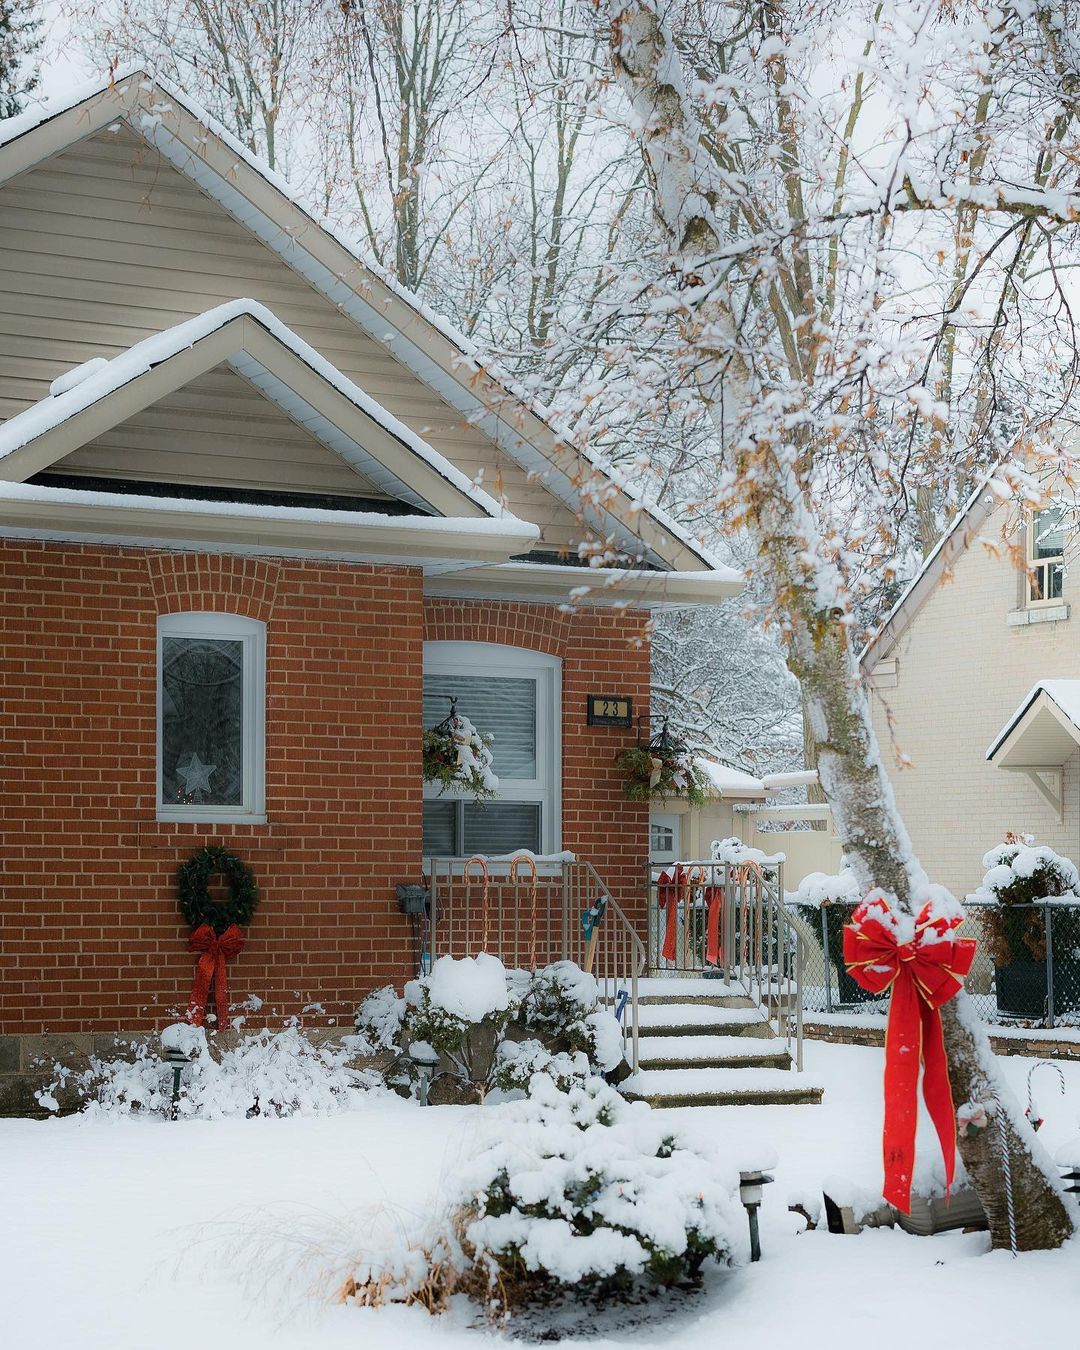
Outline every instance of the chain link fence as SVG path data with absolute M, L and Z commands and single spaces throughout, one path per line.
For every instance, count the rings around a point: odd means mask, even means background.
M 1054 902 L 1012 906 L 967 904 L 967 918 L 958 935 L 978 939 L 975 962 L 965 984 L 981 1017 L 989 1023 L 1046 1027 L 1080 1025 L 1080 905 Z M 849 903 L 827 904 L 818 907 L 792 905 L 789 898 L 787 910 L 802 939 L 806 955 L 802 986 L 804 1014 L 885 1015 L 889 1002 L 862 989 L 845 970 L 842 953 L 842 932 L 855 907 Z

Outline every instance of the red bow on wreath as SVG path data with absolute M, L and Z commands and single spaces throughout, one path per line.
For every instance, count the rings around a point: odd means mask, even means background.
M 219 937 L 210 925 L 204 923 L 192 931 L 189 937 L 189 950 L 202 953 L 197 965 L 188 1014 L 189 1021 L 197 1026 L 202 1026 L 210 990 L 214 989 L 218 1029 L 228 1027 L 228 1004 L 226 963 L 241 952 L 245 941 L 243 931 L 235 924 L 230 924 Z
M 843 934 L 844 961 L 854 981 L 877 995 L 892 989 L 885 1044 L 883 1155 L 885 1172 L 884 1199 L 909 1214 L 916 1139 L 919 1069 L 923 1067 L 923 1096 L 942 1148 L 947 1189 L 952 1185 L 955 1167 L 955 1115 L 948 1073 L 939 1008 L 959 992 L 974 960 L 975 940 L 955 938 L 953 931 L 963 919 L 932 918 L 929 902 L 919 911 L 911 938 L 901 942 L 897 933 L 906 916 L 896 915 L 881 892 L 872 892 L 854 913 Z

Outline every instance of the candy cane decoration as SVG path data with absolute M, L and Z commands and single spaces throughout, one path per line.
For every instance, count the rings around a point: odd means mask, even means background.
M 482 892 L 482 951 L 487 951 L 489 936 L 489 876 L 487 866 L 483 856 L 475 855 L 466 862 L 463 873 L 466 885 L 472 880 L 471 869 L 474 863 L 479 866 L 483 885 Z
M 742 924 L 741 942 L 742 960 L 744 965 L 749 962 L 750 954 L 749 926 L 750 918 L 750 900 L 752 888 L 756 893 L 756 897 L 759 902 L 764 892 L 764 875 L 760 866 L 751 859 L 740 865 L 736 874 L 736 886 L 740 888 Z M 762 965 L 762 933 L 760 922 L 757 926 L 755 949 L 758 967 Z
M 531 873 L 531 893 L 530 918 L 531 934 L 530 969 L 535 970 L 537 966 L 537 919 L 538 897 L 538 878 L 536 860 L 529 854 L 521 854 L 514 857 L 510 864 L 510 881 L 516 884 L 518 867 L 523 864 L 529 868 Z
M 683 966 L 685 970 L 691 969 L 691 942 L 693 903 L 693 896 L 695 887 L 702 886 L 707 877 L 703 868 L 699 866 L 688 869 L 684 875 L 683 930 Z

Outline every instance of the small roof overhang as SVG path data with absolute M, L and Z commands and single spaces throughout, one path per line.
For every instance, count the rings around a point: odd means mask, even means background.
M 693 763 L 706 780 L 709 795 L 726 800 L 763 801 L 769 792 L 763 780 L 737 768 L 698 756 Z
M 0 481 L 0 536 L 264 555 L 307 557 L 419 567 L 428 575 L 479 563 L 498 564 L 530 547 L 539 534 L 538 527 L 513 517 L 499 519 L 414 516 L 207 501 L 78 490 Z
M 1038 682 L 1028 693 L 987 750 L 986 759 L 1000 768 L 1025 772 L 1059 769 L 1080 747 L 1080 679 L 1052 679 Z
M 243 299 L 227 302 L 142 341 L 112 359 L 90 361 L 54 382 L 50 395 L 0 425 L 0 480 L 19 482 L 53 466 L 69 454 L 223 362 L 230 365 L 316 438 L 389 496 L 442 516 L 503 518 L 505 511 L 443 456 L 358 387 L 261 304 Z

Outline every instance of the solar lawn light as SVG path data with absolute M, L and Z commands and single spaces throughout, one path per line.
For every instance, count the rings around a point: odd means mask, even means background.
M 761 1256 L 758 1219 L 758 1213 L 762 1200 L 764 1186 L 774 1180 L 773 1176 L 760 1170 L 740 1171 L 740 1200 L 748 1214 L 750 1237 L 750 1262 L 757 1262 Z
M 409 1048 L 409 1054 L 417 1068 L 419 1084 L 419 1101 L 422 1106 L 428 1105 L 429 1092 L 440 1060 L 439 1054 L 427 1041 L 412 1042 Z

